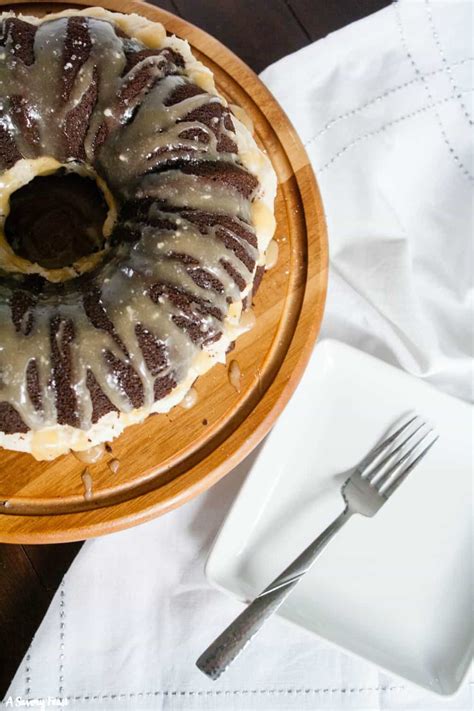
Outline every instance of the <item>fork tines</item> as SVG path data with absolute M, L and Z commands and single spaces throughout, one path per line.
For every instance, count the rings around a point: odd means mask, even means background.
M 419 416 L 415 415 L 396 431 L 371 450 L 358 466 L 359 473 L 370 482 L 386 499 L 393 493 L 431 448 L 439 437 L 427 439 L 433 433 L 433 429 L 429 427 Z M 419 447 L 424 442 L 424 446 L 420 451 Z M 415 429 L 410 430 L 412 424 Z M 407 449 L 408 444 L 412 445 Z

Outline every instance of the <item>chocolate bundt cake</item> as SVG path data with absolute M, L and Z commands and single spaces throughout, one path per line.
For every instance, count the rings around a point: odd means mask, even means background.
M 0 20 L 0 447 L 32 453 L 37 459 L 50 459 L 67 452 L 88 450 L 119 435 L 126 426 L 139 422 L 153 412 L 165 412 L 182 400 L 196 378 L 217 362 L 224 362 L 229 347 L 245 328 L 241 314 L 265 263 L 265 253 L 274 232 L 273 204 L 277 183 L 269 159 L 258 149 L 248 129 L 215 88 L 212 72 L 194 58 L 186 41 L 168 35 L 162 26 L 135 15 L 121 15 L 98 8 L 49 15 L 42 19 L 3 13 Z M 93 192 L 97 198 L 92 212 L 84 208 Z

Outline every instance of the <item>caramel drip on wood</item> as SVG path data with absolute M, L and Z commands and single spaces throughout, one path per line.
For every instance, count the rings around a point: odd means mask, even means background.
M 266 257 L 265 266 L 266 271 L 275 267 L 278 261 L 279 252 L 279 248 L 278 244 L 275 240 L 271 240 L 267 248 L 265 256 Z
M 120 462 L 119 460 L 114 458 L 115 459 L 111 459 L 108 463 L 108 466 L 110 470 L 115 475 L 118 471 L 120 466 Z
M 236 391 L 240 393 L 241 387 L 241 372 L 239 364 L 236 360 L 232 360 L 229 365 L 228 371 L 228 375 L 229 381 Z
M 86 501 L 92 500 L 93 496 L 93 480 L 90 471 L 86 468 L 81 475 L 82 480 L 84 489 L 84 493 L 83 496 Z
M 196 389 L 192 386 L 181 402 L 180 406 L 185 409 L 190 409 L 194 407 L 198 401 L 199 397 Z
M 105 446 L 101 444 L 82 451 L 75 451 L 74 456 L 80 461 L 86 464 L 93 464 L 99 462 L 103 457 L 105 453 Z

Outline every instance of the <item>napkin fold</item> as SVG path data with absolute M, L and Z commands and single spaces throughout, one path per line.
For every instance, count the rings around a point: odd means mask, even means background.
M 331 256 L 330 283 L 322 334 L 350 343 L 431 382 L 445 391 L 468 400 L 472 398 L 472 310 L 473 85 L 472 3 L 468 0 L 430 2 L 401 2 L 343 29 L 269 67 L 261 76 L 289 115 L 304 142 L 319 181 L 327 217 Z M 7 708 L 25 700 L 43 699 L 46 708 L 62 697 L 71 709 L 187 709 L 192 710 L 365 709 L 472 709 L 472 678 L 453 699 L 438 698 L 384 674 L 366 662 L 351 657 L 274 617 L 238 662 L 217 682 L 211 682 L 194 667 L 195 659 L 242 607 L 208 585 L 202 569 L 212 541 L 253 459 L 254 454 L 213 489 L 178 510 L 134 529 L 87 542 L 66 576 L 4 700 Z

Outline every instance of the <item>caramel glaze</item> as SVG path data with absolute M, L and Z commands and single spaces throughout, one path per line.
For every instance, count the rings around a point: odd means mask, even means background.
M 8 434 L 64 424 L 85 430 L 109 411 L 127 412 L 150 404 L 170 393 L 185 378 L 194 356 L 222 338 L 224 320 L 232 303 L 240 301 L 254 279 L 258 249 L 251 218 L 251 203 L 258 191 L 258 180 L 239 162 L 232 116 L 220 97 L 207 93 L 186 76 L 184 59 L 173 48 L 151 49 L 120 31 L 112 22 L 85 16 L 68 16 L 34 25 L 10 16 L 0 24 L 0 167 L 3 173 L 21 160 L 48 156 L 71 168 L 86 163 L 106 182 L 119 208 L 119 215 L 101 263 L 94 271 L 58 284 L 41 277 L 0 270 L 0 430 Z

